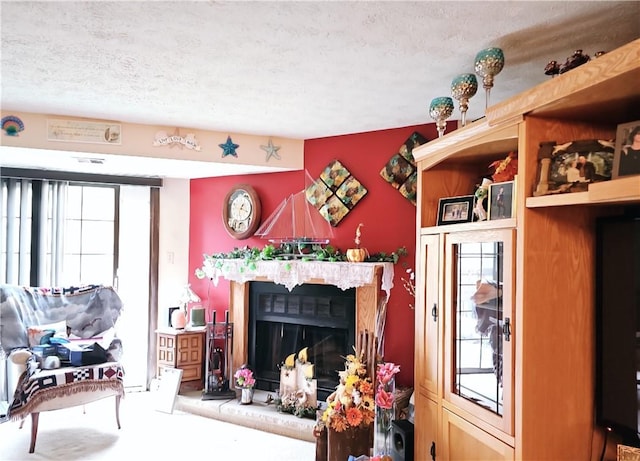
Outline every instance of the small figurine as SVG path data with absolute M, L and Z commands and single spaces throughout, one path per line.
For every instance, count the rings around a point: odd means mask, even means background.
M 488 178 L 483 178 L 482 182 L 474 194 L 476 198 L 476 203 L 473 209 L 473 211 L 478 221 L 483 221 L 487 219 L 487 214 L 486 207 L 488 200 L 488 192 L 489 186 L 493 181 Z
M 551 60 L 546 66 L 544 70 L 545 75 L 550 75 L 552 78 L 560 73 L 560 65 L 555 60 Z
M 583 54 L 583 50 L 579 49 L 574 52 L 572 56 L 568 57 L 565 63 L 561 67 L 559 72 L 561 74 L 566 72 L 590 61 L 589 55 Z

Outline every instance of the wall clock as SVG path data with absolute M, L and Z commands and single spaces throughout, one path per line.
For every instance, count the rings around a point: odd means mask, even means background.
M 259 225 L 261 216 L 261 205 L 259 197 L 253 187 L 247 184 L 240 184 L 232 187 L 226 196 L 223 205 L 223 223 L 230 236 L 239 240 L 245 239 L 253 235 L 256 231 Z

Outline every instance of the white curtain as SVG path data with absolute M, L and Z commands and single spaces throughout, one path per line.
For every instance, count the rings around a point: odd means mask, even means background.
M 2 253 L 2 263 L 0 267 L 0 282 L 30 286 L 57 286 L 60 277 L 63 251 L 63 243 L 67 182 L 1 178 L 2 218 L 2 231 L 0 235 L 0 246 Z M 36 278 L 32 279 L 32 262 L 36 262 L 35 272 Z M 37 255 L 32 255 L 33 248 L 37 249 Z

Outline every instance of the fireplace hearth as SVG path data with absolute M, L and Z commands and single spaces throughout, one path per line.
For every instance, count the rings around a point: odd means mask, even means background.
M 318 398 L 323 401 L 334 390 L 338 383 L 337 371 L 343 366 L 345 356 L 353 351 L 355 340 L 355 313 L 356 297 L 355 288 L 343 290 L 331 285 L 307 284 L 299 285 L 290 291 L 284 286 L 268 282 L 249 282 L 248 361 L 254 370 L 257 381 L 256 388 L 268 391 L 275 391 L 279 389 L 280 365 L 289 354 L 296 353 L 307 346 L 309 361 L 313 363 L 318 384 Z

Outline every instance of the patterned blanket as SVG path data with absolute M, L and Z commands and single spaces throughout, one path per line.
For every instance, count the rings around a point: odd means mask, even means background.
M 77 287 L 57 288 L 28 287 L 0 284 L 0 332 L 1 344 L 7 354 L 13 349 L 29 347 L 27 327 L 65 321 L 72 335 L 82 338 L 90 338 L 114 326 L 121 313 L 123 304 L 115 290 L 111 287 L 99 285 L 90 285 Z
M 27 370 L 21 377 L 7 415 L 9 420 L 20 420 L 25 418 L 41 403 L 49 400 L 82 392 L 112 390 L 120 396 L 124 396 L 124 370 L 118 362 L 109 362 L 98 365 L 81 367 L 67 367 L 51 370 L 37 370 L 30 376 Z

